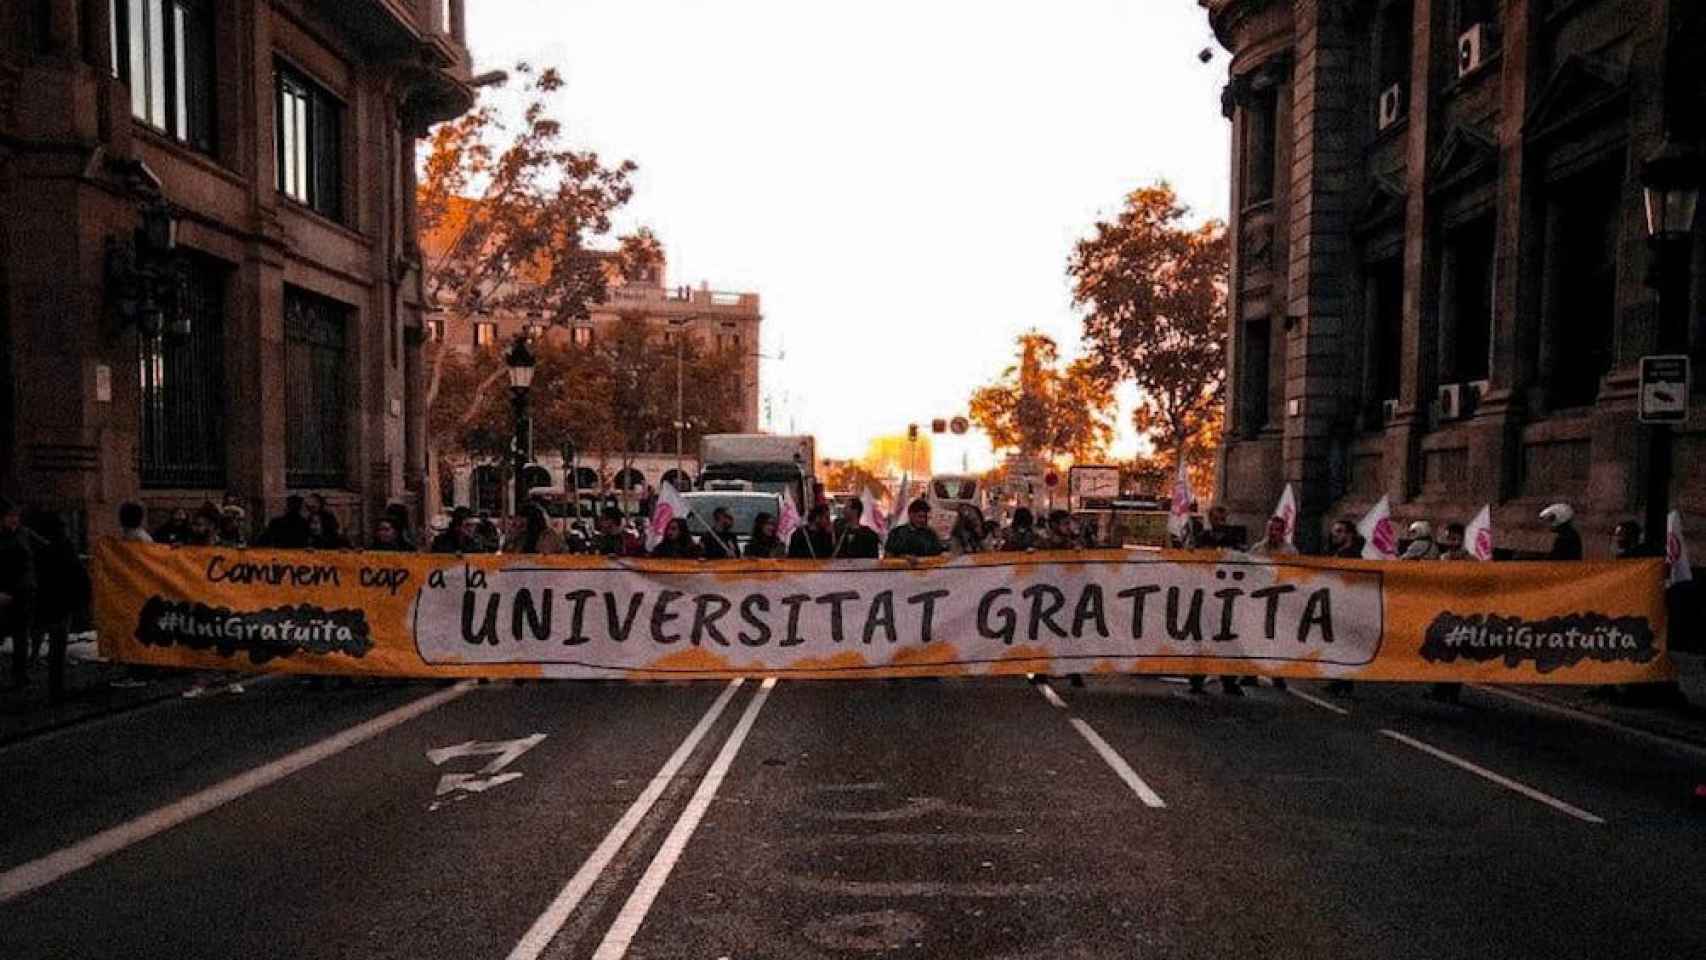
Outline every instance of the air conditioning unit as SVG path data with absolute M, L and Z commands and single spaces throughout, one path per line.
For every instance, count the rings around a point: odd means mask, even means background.
M 1383 401 L 1382 408 L 1382 425 L 1392 424 L 1397 418 L 1399 400 L 1395 398 L 1391 398 Z
M 1437 421 L 1442 422 L 1460 419 L 1466 416 L 1463 405 L 1464 384 L 1441 384 L 1438 389 L 1437 406 Z
M 1404 115 L 1404 91 L 1402 83 L 1395 83 L 1386 89 L 1380 94 L 1378 107 L 1378 130 L 1385 130 L 1399 121 Z
M 1467 382 L 1464 386 L 1463 400 L 1464 416 L 1473 416 L 1478 409 L 1480 403 L 1490 389 L 1490 381 L 1485 379 Z
M 1461 34 L 1458 41 L 1458 77 L 1465 77 L 1479 70 L 1484 64 L 1494 48 L 1496 36 L 1492 24 L 1483 23 L 1474 25 Z

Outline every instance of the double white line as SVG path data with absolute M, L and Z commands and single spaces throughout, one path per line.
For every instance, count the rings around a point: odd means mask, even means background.
M 509 954 L 509 960 L 536 960 L 551 943 L 701 743 L 745 680 L 732 680 L 651 781 Z M 665 840 L 594 954 L 594 960 L 621 960 L 715 796 L 776 682 L 775 677 L 764 680 Z

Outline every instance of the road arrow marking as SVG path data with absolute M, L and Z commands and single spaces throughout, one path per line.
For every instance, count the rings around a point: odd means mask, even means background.
M 515 740 L 483 742 L 470 740 L 460 744 L 427 750 L 426 757 L 435 766 L 440 766 L 451 760 L 465 757 L 490 755 L 494 758 L 481 769 L 472 773 L 446 773 L 441 776 L 435 792 L 435 798 L 462 791 L 450 801 L 436 801 L 427 808 L 433 812 L 446 803 L 465 798 L 469 793 L 483 793 L 499 785 L 521 778 L 523 774 L 519 772 L 499 773 L 507 766 L 547 737 L 542 732 Z

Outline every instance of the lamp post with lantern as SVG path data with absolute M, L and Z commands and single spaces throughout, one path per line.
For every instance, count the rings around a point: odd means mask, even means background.
M 1668 139 L 1642 166 L 1641 175 L 1652 264 L 1647 280 L 1657 293 L 1655 352 L 1656 356 L 1687 354 L 1690 288 L 1690 268 L 1694 225 L 1701 187 L 1703 158 L 1701 152 Z M 1646 494 L 1646 531 L 1650 543 L 1663 544 L 1667 523 L 1673 467 L 1673 432 L 1669 423 L 1652 423 Z
M 514 491 L 513 515 L 519 516 L 526 499 L 525 474 L 529 445 L 528 398 L 537 361 L 529 345 L 529 338 L 525 335 L 516 337 L 504 358 L 509 377 L 514 418 L 514 432 L 511 451 Z

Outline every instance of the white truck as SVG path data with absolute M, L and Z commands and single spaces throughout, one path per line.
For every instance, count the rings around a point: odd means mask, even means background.
M 818 467 L 814 436 L 806 435 L 738 434 L 711 434 L 702 437 L 700 451 L 700 488 L 704 490 L 748 490 L 791 495 L 803 515 L 818 499 L 817 479 Z

